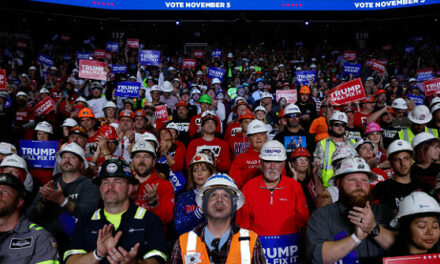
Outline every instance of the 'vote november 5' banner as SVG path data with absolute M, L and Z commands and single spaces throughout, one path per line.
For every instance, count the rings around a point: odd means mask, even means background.
M 259 236 L 260 241 L 268 264 L 276 264 L 280 263 L 293 264 L 299 263 L 300 259 L 300 243 L 301 233 L 293 233 L 295 234 L 290 234 L 274 236 Z
M 22 157 L 26 160 L 29 168 L 54 168 L 55 160 L 56 162 L 55 155 L 58 150 L 58 141 L 48 140 L 50 141 L 32 140 L 20 140 L 19 142 L 20 148 L 19 152 Z
M 338 85 L 329 92 L 328 96 L 330 104 L 337 106 L 340 105 L 344 105 L 365 99 L 366 96 L 362 81 L 359 77 L 357 79 Z

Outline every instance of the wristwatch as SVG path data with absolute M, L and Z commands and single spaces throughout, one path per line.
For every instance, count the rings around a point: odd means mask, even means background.
M 380 227 L 379 223 L 376 223 L 375 227 L 372 229 L 369 235 L 372 238 L 377 237 L 380 233 Z

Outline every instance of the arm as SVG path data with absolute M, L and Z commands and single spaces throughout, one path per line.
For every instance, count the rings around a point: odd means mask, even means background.
M 327 241 L 323 243 L 322 248 L 322 257 L 323 263 L 333 263 L 341 259 L 347 255 L 358 246 L 358 243 L 350 236 L 347 237 L 337 241 Z M 357 233 L 356 230 L 355 233 Z M 366 233 L 365 236 L 366 238 Z
M 185 147 L 182 145 L 178 145 L 178 146 L 175 151 L 175 155 L 173 161 L 174 159 L 174 163 L 172 166 L 169 162 L 170 167 L 174 172 L 178 171 L 182 171 L 184 167 L 185 153 Z M 168 158 L 169 155 L 165 156 L 167 157 L 167 161 L 169 161 Z
M 368 124 L 372 122 L 376 122 L 376 120 L 378 120 L 382 114 L 383 114 L 388 111 L 388 107 L 386 106 L 383 107 L 383 108 L 378 111 L 371 114 L 367 117 L 366 122 Z
M 150 208 L 150 210 L 156 214 L 164 224 L 166 224 L 172 221 L 173 217 L 174 206 L 174 190 L 171 183 L 167 181 L 162 181 L 160 184 L 160 189 L 158 189 L 158 197 L 157 204 L 154 208 Z
M 164 230 L 163 225 L 160 220 L 156 215 L 147 212 L 148 215 L 144 216 L 149 218 L 146 224 L 147 228 L 145 234 L 145 240 L 147 247 L 141 254 L 143 260 L 144 261 L 140 263 L 146 263 L 151 264 L 156 263 L 165 264 L 167 260 L 167 256 L 165 252 L 167 252 L 167 247 L 166 243 Z
M 183 262 L 181 254 L 180 243 L 178 238 L 174 244 L 173 251 L 172 249 L 172 254 L 170 259 L 170 263 L 173 264 L 182 264 Z
M 229 175 L 235 182 L 237 186 L 237 187 L 241 189 L 244 184 L 243 179 L 243 174 L 242 176 L 243 170 L 242 172 L 243 164 L 244 164 L 242 160 L 240 155 L 238 155 L 232 162 L 232 164 L 229 171 Z
M 258 237 L 257 239 L 254 246 L 253 252 L 253 256 L 251 262 L 251 264 L 261 264 L 266 263 L 266 260 L 262 246 L 260 241 Z
M 35 250 L 31 260 L 27 263 L 58 263 L 59 259 L 58 250 L 55 243 L 55 239 L 51 237 L 51 236 L 46 230 L 42 229 L 37 231 L 35 245 Z
M 194 201 L 190 201 L 189 196 L 190 193 L 184 193 L 178 197 L 175 208 L 174 213 L 174 224 L 176 231 L 180 234 L 182 234 L 189 231 L 195 226 L 202 220 L 204 216 L 200 209 Z M 193 211 L 187 211 L 187 207 L 191 207 L 194 206 Z
M 231 160 L 230 151 L 229 147 L 227 143 L 223 141 L 220 145 L 221 149 L 219 155 L 216 160 L 217 168 L 221 171 L 225 172 L 229 171 L 229 169 L 231 164 Z

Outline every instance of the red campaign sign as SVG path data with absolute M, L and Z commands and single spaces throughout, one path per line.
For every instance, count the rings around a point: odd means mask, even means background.
M 356 52 L 354 51 L 345 51 L 343 55 L 343 59 L 346 60 L 356 60 Z
M 26 49 L 28 46 L 26 42 L 21 40 L 17 40 L 16 44 L 17 48 L 19 48 Z
M 383 258 L 383 264 L 438 264 L 440 261 L 440 254 L 436 253 L 432 254 L 414 255 L 407 256 L 391 257 Z
M 205 53 L 201 50 L 197 50 L 193 51 L 193 57 L 196 58 L 203 58 L 204 54 Z
M 426 96 L 430 96 L 438 93 L 439 91 L 440 93 L 440 78 L 435 78 L 437 79 L 434 79 L 423 82 L 425 93 Z
M 155 116 L 156 122 L 168 122 L 169 120 L 168 112 L 167 109 L 166 105 L 155 106 Z
M 52 97 L 46 97 L 46 98 L 36 104 L 35 103 L 34 110 L 36 116 L 46 115 L 48 114 L 54 109 L 55 103 L 51 98 Z
M 112 56 L 111 52 L 106 52 L 105 54 L 105 58 L 108 60 L 111 60 Z
M 94 51 L 94 53 L 93 57 L 96 59 L 106 59 L 106 50 L 104 49 L 98 49 Z
M 288 104 L 292 103 L 296 103 L 297 101 L 297 90 L 295 89 L 291 89 L 293 90 L 277 90 L 276 93 L 276 101 L 279 102 L 279 99 L 284 97 L 285 98 L 286 98 Z
M 378 59 L 377 61 L 382 64 L 386 66 L 388 64 L 388 60 L 386 59 Z
M 371 68 L 375 71 L 380 72 L 378 73 L 384 74 L 386 71 L 385 65 L 376 60 L 372 60 L 371 63 Z
M 6 84 L 7 80 L 6 70 L 4 69 L 0 69 L 0 90 L 7 90 Z
M 102 62 L 94 60 L 80 60 L 79 63 L 79 77 L 82 78 L 87 79 L 106 80 L 106 73 L 105 68 L 106 70 L 107 64 L 104 62 Z
M 139 48 L 139 39 L 127 39 L 126 43 L 127 47 L 134 48 Z
M 67 42 L 70 41 L 71 37 L 67 35 L 61 35 L 60 38 L 63 42 Z
M 196 60 L 194 59 L 183 59 L 182 62 L 182 69 L 186 69 L 187 68 L 191 69 L 195 69 L 196 65 Z
M 337 106 L 349 104 L 355 102 L 362 100 L 366 98 L 365 91 L 362 82 L 361 78 L 357 78 L 357 79 L 341 84 L 337 86 L 330 91 L 328 95 L 330 104 Z

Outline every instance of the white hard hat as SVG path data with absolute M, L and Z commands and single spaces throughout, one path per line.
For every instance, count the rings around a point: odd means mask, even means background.
M 34 66 L 30 66 L 28 69 L 29 71 L 32 70 L 36 70 L 38 69 Z
M 168 81 L 164 81 L 162 84 L 161 88 L 162 92 L 169 92 L 167 93 L 173 92 L 173 88 L 172 83 Z
M 430 105 L 430 107 L 433 107 L 433 105 L 440 103 L 440 97 L 435 97 L 431 100 Z
M 145 152 L 149 153 L 154 157 L 156 157 L 156 154 L 154 146 L 149 142 L 143 139 L 139 140 L 141 141 L 136 142 L 134 146 L 132 148 L 130 153 L 133 158 L 133 155 L 138 152 Z
M 352 146 L 353 145 L 342 145 L 339 147 L 337 147 L 332 156 L 332 164 L 334 167 L 334 163 L 335 163 L 344 159 L 348 157 L 358 157 L 358 153 L 356 151 Z
M 438 103 L 436 103 L 436 105 L 435 103 L 431 109 L 431 114 L 435 114 L 433 113 L 440 109 L 440 104 Z
M 348 123 L 348 118 L 346 114 L 346 113 L 339 111 L 334 111 L 330 119 L 330 121 L 338 121 L 342 122 L 346 124 Z
M 43 122 L 38 123 L 35 128 L 34 130 L 36 131 L 40 131 L 45 132 L 51 134 L 53 134 L 53 129 L 51 124 L 46 121 L 41 121 Z
M 41 88 L 39 91 L 40 94 L 45 93 L 51 94 L 50 93 L 50 91 L 49 90 L 45 88 Z
M 310 67 L 311 69 L 316 68 L 317 68 L 316 64 L 311 64 Z
M 196 72 L 196 75 L 203 75 L 203 72 L 200 70 Z
M 301 71 L 303 69 L 301 67 L 297 67 L 296 70 L 297 71 Z
M 212 85 L 217 84 L 221 84 L 221 81 L 217 78 L 213 78 L 211 84 Z
M 1 168 L 8 167 L 13 167 L 17 168 L 22 169 L 27 173 L 28 173 L 28 170 L 26 161 L 21 157 L 14 153 L 14 154 L 8 156 L 3 159 L 0 165 Z
M 288 104 L 284 110 L 284 115 L 293 114 L 301 114 L 301 110 L 300 109 L 297 105 L 293 104 L 289 104 L 289 106 Z
M 412 82 L 416 82 L 418 81 L 414 78 L 410 78 L 408 82 L 410 83 Z
M 240 209 L 243 205 L 245 200 L 244 196 L 235 183 L 233 179 L 226 174 L 222 173 L 216 173 L 207 179 L 201 190 L 196 194 L 196 202 L 199 208 L 203 208 L 203 203 L 204 197 L 210 189 L 218 187 L 222 187 L 228 189 L 234 193 L 236 197 L 235 201 L 237 202 L 235 206 L 236 210 Z
M 368 139 L 362 139 L 361 137 L 361 139 L 357 141 L 354 147 L 356 150 L 357 152 L 358 150 L 358 148 L 364 144 L 370 144 L 373 148 L 374 150 L 375 144 L 375 143 Z
M 399 222 L 403 217 L 412 215 L 430 213 L 436 214 L 440 214 L 440 207 L 436 200 L 432 197 L 427 194 L 427 193 L 419 191 L 415 191 L 407 196 L 400 202 L 399 206 L 399 210 L 395 218 L 390 222 L 390 226 L 394 228 L 399 227 Z
M 368 81 L 373 80 L 375 79 L 371 76 L 369 76 L 366 80 Z
M 17 153 L 17 150 L 15 146 L 9 143 L 5 142 L 0 142 L 0 154 L 5 155 L 9 155 L 15 153 Z
M 141 136 L 141 140 L 148 141 L 152 141 L 154 142 L 156 147 L 160 146 L 159 145 L 159 143 L 155 135 L 149 132 L 144 132 Z
M 115 109 L 117 108 L 116 104 L 112 101 L 108 101 L 103 108 L 103 109 L 110 108 L 115 108 Z
M 412 155 L 414 152 L 414 151 L 409 142 L 406 141 L 401 139 L 399 139 L 394 141 L 389 145 L 387 153 L 387 158 L 389 159 L 392 154 L 404 151 L 410 152 Z
M 61 147 L 61 150 L 56 153 L 56 157 L 58 161 L 64 153 L 67 152 L 75 154 L 79 156 L 82 160 L 84 163 L 84 167 L 87 168 L 88 166 L 88 162 L 87 162 L 83 148 L 80 147 L 77 143 L 73 142 L 65 144 Z
M 169 68 L 168 66 L 168 71 L 174 71 L 177 69 L 171 66 Z
M 208 155 L 204 153 L 196 153 L 192 159 L 190 163 L 190 166 L 197 163 L 207 163 L 213 165 L 214 165 L 213 162 L 209 156 L 210 155 Z
M 150 90 L 150 92 L 156 91 L 160 91 L 159 87 L 157 86 L 159 85 L 153 85 Z
M 255 114 L 257 111 L 262 111 L 266 114 L 267 114 L 267 110 L 262 106 L 260 105 L 255 108 L 253 113 Z
M 171 122 L 167 124 L 166 127 L 168 129 L 173 129 L 177 131 L 179 131 L 179 128 L 177 124 L 173 122 Z
M 439 140 L 440 142 L 440 139 L 436 137 L 430 133 L 426 132 L 421 132 L 414 136 L 413 140 L 412 141 L 412 148 L 415 149 L 417 145 L 418 145 L 423 142 L 428 141 L 435 140 Z
M 262 160 L 271 161 L 284 161 L 287 159 L 285 147 L 278 141 L 276 140 L 272 140 L 265 143 L 262 148 L 259 156 Z
M 27 100 L 29 97 L 27 93 L 21 91 L 17 93 L 16 96 L 17 97 L 22 96 L 26 97 Z
M 260 133 L 267 133 L 268 131 L 266 124 L 260 120 L 254 119 L 248 124 L 247 131 L 247 136 Z
M 271 94 L 267 92 L 265 92 L 261 93 L 261 95 L 260 100 L 264 98 L 271 98 L 272 100 L 272 95 Z
M 73 127 L 78 125 L 77 121 L 75 119 L 71 118 L 67 118 L 63 121 L 63 125 L 62 123 L 61 127 Z
M 428 107 L 424 105 L 418 105 L 409 113 L 408 118 L 409 120 L 416 124 L 425 124 L 431 121 L 432 119 L 432 115 Z
M 227 58 L 233 58 L 233 54 L 232 53 L 228 53 L 227 56 Z
M 74 101 L 75 104 L 79 102 L 82 102 L 88 104 L 86 99 L 84 97 L 80 96 Z
M 199 91 L 196 87 L 195 89 L 192 89 L 190 93 L 190 97 L 191 97 L 195 94 L 201 94 L 200 89 Z
M 408 109 L 406 102 L 403 98 L 398 98 L 394 99 L 391 105 L 392 108 L 405 110 Z
M 334 186 L 335 184 L 336 178 L 347 175 L 347 174 L 358 173 L 366 173 L 369 178 L 370 182 L 372 182 L 376 180 L 377 179 L 377 175 L 371 171 L 369 166 L 363 158 L 357 157 L 348 157 L 344 159 L 343 159 L 340 165 L 335 171 L 335 175 L 331 178 L 329 180 L 329 184 Z

